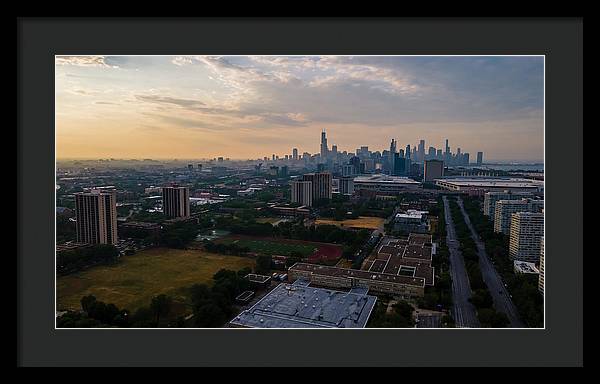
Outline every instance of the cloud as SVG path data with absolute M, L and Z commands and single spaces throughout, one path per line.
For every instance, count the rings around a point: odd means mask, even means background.
M 94 103 L 94 104 L 103 105 L 122 105 L 119 103 L 103 101 L 97 101 L 95 102 Z
M 174 58 L 173 57 L 172 63 L 178 66 L 183 66 L 193 64 L 193 62 L 192 58 L 183 56 L 178 56 Z
M 55 56 L 55 64 L 62 66 L 69 65 L 73 66 L 90 67 L 118 68 L 119 66 L 107 63 L 107 56 L 93 56 Z
M 141 101 L 152 102 L 150 103 L 168 104 L 177 105 L 181 107 L 193 107 L 205 105 L 203 102 L 197 100 L 189 99 L 176 98 L 167 96 L 149 95 L 135 95 L 135 98 Z

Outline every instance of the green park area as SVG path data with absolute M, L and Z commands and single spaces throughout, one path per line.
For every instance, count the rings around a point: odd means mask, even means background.
M 212 284 L 212 276 L 221 269 L 238 270 L 248 267 L 253 268 L 255 264 L 255 259 L 215 254 L 197 250 L 188 250 L 161 248 L 146 249 L 130 256 L 124 256 L 116 265 L 93 267 L 84 271 L 57 278 L 57 310 L 69 309 L 74 310 L 81 310 L 80 301 L 83 296 L 92 294 L 99 300 L 133 311 L 143 306 L 148 306 L 154 296 L 165 294 L 173 297 L 173 311 L 181 315 L 192 311 L 187 309 L 188 297 L 188 288 L 194 284 Z

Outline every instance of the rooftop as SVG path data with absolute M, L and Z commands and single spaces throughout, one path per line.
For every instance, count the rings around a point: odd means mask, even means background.
M 255 328 L 364 328 L 367 322 L 376 301 L 376 297 L 366 294 L 365 290 L 354 290 L 347 292 L 310 287 L 303 281 L 297 284 L 281 283 L 249 309 L 242 312 L 231 321 L 230 325 Z
M 354 178 L 354 183 L 371 183 L 394 184 L 412 184 L 417 185 L 421 183 L 407 177 L 396 176 L 392 176 L 383 174 L 375 174 L 377 175 L 362 176 L 358 176 Z
M 543 182 L 530 179 L 504 177 L 444 177 L 435 180 L 438 182 L 446 183 L 459 186 L 488 187 L 500 188 L 504 187 L 509 188 L 536 188 L 543 187 Z
M 317 275 L 322 275 L 336 277 L 356 278 L 366 280 L 373 280 L 392 283 L 424 287 L 426 280 L 424 277 L 416 276 L 411 277 L 389 273 L 376 272 L 372 271 L 343 268 L 321 265 L 304 263 L 296 263 L 289 269 L 292 271 L 296 270 L 301 271 L 310 272 Z
M 514 262 L 514 266 L 515 272 L 519 273 L 534 274 L 539 274 L 540 272 L 534 263 L 516 260 Z

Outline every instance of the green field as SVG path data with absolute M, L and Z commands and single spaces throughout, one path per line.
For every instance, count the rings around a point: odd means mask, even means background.
M 255 264 L 254 259 L 232 256 L 219 255 L 196 250 L 184 250 L 161 248 L 154 248 L 138 252 L 134 255 L 124 256 L 120 262 L 113 266 L 98 266 L 85 271 L 57 278 L 57 310 L 66 309 L 79 310 L 81 297 L 92 293 L 99 300 L 133 311 L 140 307 L 149 305 L 152 297 L 163 293 L 173 296 L 176 311 L 180 314 L 189 312 L 186 307 L 186 288 L 196 283 L 211 283 L 213 275 L 221 269 L 239 270 L 245 267 L 253 268 Z
M 289 256 L 294 251 L 299 252 L 303 257 L 307 257 L 313 254 L 317 248 L 316 246 L 311 244 L 293 243 L 253 239 L 224 239 L 219 242 L 226 244 L 235 244 L 241 247 L 245 247 L 249 248 L 251 252 L 273 255 Z

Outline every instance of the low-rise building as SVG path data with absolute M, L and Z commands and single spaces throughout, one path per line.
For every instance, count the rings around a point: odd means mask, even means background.
M 243 311 L 228 323 L 230 327 L 258 328 L 364 328 L 376 303 L 377 297 L 367 294 L 368 290 L 361 288 L 352 288 L 347 292 L 336 290 L 311 287 L 309 282 L 304 280 L 297 280 L 292 284 L 282 283 L 263 297 L 249 309 Z
M 418 210 L 410 209 L 404 212 L 397 213 L 394 218 L 394 230 L 398 231 L 420 233 L 428 233 L 430 228 L 428 222 L 428 211 L 424 211 Z
M 474 190 L 479 190 L 483 192 L 487 192 L 496 191 L 500 192 L 504 191 L 519 192 L 543 192 L 544 186 L 543 182 L 536 180 L 520 178 L 502 177 L 476 177 L 454 176 L 450 176 L 434 180 L 437 185 L 447 190 L 467 193 Z
M 354 185 L 354 190 L 369 191 L 380 193 L 396 194 L 402 192 L 420 189 L 422 184 L 408 177 L 384 175 L 386 174 L 376 174 L 369 176 L 361 176 L 355 177 L 353 181 Z
M 534 263 L 523 261 L 518 260 L 514 260 L 513 262 L 514 266 L 514 272 L 518 274 L 539 274 L 540 271 L 538 269 Z

